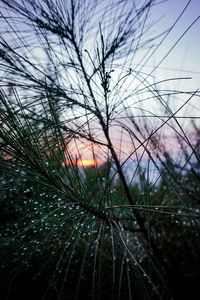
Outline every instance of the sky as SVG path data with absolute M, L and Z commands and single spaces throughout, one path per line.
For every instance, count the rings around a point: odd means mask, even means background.
M 187 87 L 190 87 L 195 90 L 199 87 L 200 77 L 200 61 L 199 57 L 200 49 L 200 42 L 198 37 L 200 36 L 200 18 L 196 22 L 182 38 L 169 54 L 166 53 L 171 49 L 184 32 L 200 15 L 200 0 L 169 0 L 165 1 L 161 0 L 161 3 L 152 7 L 148 19 L 150 23 L 159 20 L 157 24 L 153 26 L 151 32 L 152 36 L 164 31 L 174 23 L 185 7 L 188 4 L 187 8 L 180 19 L 167 37 L 163 42 L 163 43 L 156 51 L 150 60 L 146 63 L 145 69 L 147 72 L 152 71 L 152 67 L 153 67 L 160 63 L 161 60 L 166 54 L 167 56 L 157 69 L 152 73 L 156 78 L 163 79 L 174 76 L 192 77 L 192 79 L 187 82 Z M 184 89 L 186 85 L 184 81 L 179 81 L 178 85 L 183 89 Z M 107 5 L 109 1 L 102 1 L 102 6 Z M 137 56 L 133 62 L 133 65 L 138 63 Z M 139 8 L 141 1 L 135 1 L 135 2 Z M 128 0 L 127 3 L 132 4 L 133 0 Z M 177 87 L 177 82 L 171 83 L 171 84 Z M 39 53 L 39 49 L 37 47 L 35 51 Z M 17 0 L 16 3 L 21 3 L 21 0 Z M 4 12 L 2 6 L 0 6 L 3 14 Z M 91 46 L 94 47 L 94 40 Z M 80 3 L 85 3 L 85 1 L 80 1 Z M 130 8 L 128 4 L 126 8 Z
M 200 87 L 200 36 L 200 0 L 194 0 L 188 1 L 186 0 L 168 0 L 151 8 L 149 19 L 149 22 L 158 20 L 158 23 L 152 27 L 152 35 L 163 32 L 175 22 L 187 5 L 187 7 L 183 14 L 169 34 L 164 40 L 162 44 L 147 62 L 142 70 L 147 73 L 152 72 L 151 75 L 155 77 L 155 81 L 161 81 L 175 77 L 188 78 L 186 79 L 169 81 L 159 85 L 162 89 L 168 89 L 186 91 L 197 91 Z M 179 116 L 190 117 L 200 117 L 200 112 L 199 97 L 193 97 L 188 104 L 180 111 Z M 187 100 L 187 96 L 180 99 L 171 99 L 171 108 L 175 111 Z M 151 103 L 152 110 L 155 111 L 157 109 L 155 104 Z M 158 66 L 153 72 L 151 70 Z
M 170 33 L 164 40 L 162 44 L 147 62 L 142 69 L 143 72 L 148 74 L 152 72 L 150 77 L 154 76 L 155 81 L 160 81 L 175 77 L 191 77 L 191 79 L 176 80 L 165 82 L 159 86 L 165 88 L 188 91 L 194 91 L 200 88 L 200 61 L 199 57 L 200 51 L 200 19 L 188 30 L 191 25 L 200 15 L 200 0 L 194 0 L 189 1 L 183 0 L 168 0 L 152 8 L 148 20 L 149 23 L 158 20 L 160 21 L 152 27 L 151 32 L 152 36 L 162 32 L 171 26 L 177 19 L 188 3 L 188 6 L 180 19 Z M 199 97 L 194 97 L 187 106 L 182 109 L 179 116 L 183 116 L 200 117 L 200 112 Z M 173 97 L 170 101 L 170 107 L 174 111 L 184 103 L 187 99 L 188 95 L 180 97 Z M 156 104 L 152 102 L 143 102 L 144 104 L 143 108 L 153 113 L 158 113 Z M 137 70 L 141 69 L 137 64 L 145 53 L 146 52 L 138 52 L 134 58 L 132 68 L 137 65 Z M 130 78 L 126 81 L 125 86 L 129 87 L 133 90 L 138 83 L 133 82 L 131 75 Z M 120 71 L 115 68 L 115 71 L 112 75 L 116 82 Z M 37 47 L 35 48 L 32 53 L 39 56 L 41 55 Z M 183 37 L 174 48 L 174 46 L 181 36 Z M 62 72 L 63 80 L 68 79 Z M 128 0 L 127 3 L 131 5 L 133 0 Z M 134 107 L 138 108 L 140 104 L 135 103 Z M 115 135 L 119 137 L 118 132 L 113 134 L 114 137 Z M 184 119 L 185 125 L 185 129 L 188 125 Z M 107 0 L 106 1 L 102 1 L 103 5 L 107 3 Z M 135 113 L 140 112 L 136 108 Z M 154 120 L 154 124 L 156 127 L 156 121 Z M 135 2 L 139 4 L 140 0 Z M 94 47 L 95 43 L 91 45 Z M 188 31 L 184 34 L 187 29 Z M 154 70 L 157 65 L 158 67 Z
M 184 36 L 165 60 L 161 66 L 163 68 L 169 69 L 170 72 L 177 69 L 177 75 L 183 74 L 188 76 L 192 76 L 191 86 L 195 89 L 199 87 L 200 81 L 200 61 L 199 57 L 200 51 L 200 18 L 197 21 Z M 184 32 L 192 23 L 196 19 L 200 16 L 200 0 L 191 0 L 186 10 L 183 15 L 174 28 L 165 42 L 165 46 L 160 49 L 161 55 L 164 55 L 164 51 L 167 51 L 179 38 Z M 153 8 L 152 13 L 153 16 L 158 17 L 162 16 L 158 26 L 160 30 L 164 29 L 170 26 L 175 21 L 182 11 L 188 2 L 189 1 L 183 0 L 169 0 L 158 6 Z M 159 60 L 159 53 L 156 58 L 154 57 L 156 64 L 156 60 Z M 158 70 L 162 75 L 162 69 Z M 165 75 L 166 73 L 166 69 L 163 73 Z

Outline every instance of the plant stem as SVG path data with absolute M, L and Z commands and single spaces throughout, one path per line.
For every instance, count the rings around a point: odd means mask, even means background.
M 125 194 L 130 205 L 135 205 L 136 203 L 131 193 L 124 174 L 119 160 L 110 138 L 108 125 L 106 127 L 106 123 L 100 111 L 92 90 L 92 88 L 90 84 L 90 81 L 87 75 L 77 44 L 74 37 L 72 35 L 72 42 L 74 46 L 77 56 L 79 62 L 89 91 L 91 97 L 96 110 L 97 111 L 96 116 L 98 116 L 99 122 L 102 128 L 105 137 L 107 141 L 107 146 L 111 153 L 111 155 L 116 166 Z M 168 272 L 168 266 L 165 262 L 164 260 L 161 252 L 155 243 L 150 235 L 148 230 L 145 226 L 145 218 L 140 215 L 139 212 L 134 209 L 132 209 L 134 215 L 137 223 L 150 249 L 149 253 L 152 258 L 155 257 L 157 262 Z

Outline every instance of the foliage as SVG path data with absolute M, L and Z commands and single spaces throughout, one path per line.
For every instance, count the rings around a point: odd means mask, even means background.
M 146 75 L 138 66 L 133 70 L 133 61 L 139 51 L 142 55 L 142 63 L 147 63 L 146 54 L 156 52 L 189 5 L 189 2 L 171 28 L 156 36 L 151 33 L 154 24 L 148 21 L 151 9 L 160 3 L 156 1 L 72 1 L 35 0 L 19 1 L 1 0 L 2 9 L 1 22 L 5 25 L 0 40 L 0 70 L 2 79 L 0 99 L 0 130 L 1 244 L 0 248 L 1 272 L 0 286 L 3 299 L 54 299 L 179 299 L 181 294 L 191 294 L 196 289 L 200 273 L 199 264 L 199 219 L 200 215 L 199 198 L 199 131 L 197 122 L 192 123 L 192 135 L 186 131 L 183 125 L 176 116 L 193 98 L 198 99 L 199 91 L 189 91 L 160 90 L 158 85 L 164 82 L 155 82 L 150 73 Z M 177 157 L 167 147 L 164 135 L 167 129 L 174 135 L 179 152 Z M 170 105 L 168 97 L 183 97 L 181 105 L 176 109 Z M 86 158 L 95 162 L 92 166 L 83 166 Z M 153 112 L 150 106 L 158 108 L 162 116 Z M 139 119 L 133 116 L 137 109 L 140 113 Z M 177 80 L 173 78 L 164 81 Z M 147 112 L 153 119 L 147 117 Z

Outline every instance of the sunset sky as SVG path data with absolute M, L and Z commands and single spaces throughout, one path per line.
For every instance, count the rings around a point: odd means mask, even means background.
M 139 64 L 140 60 L 145 56 L 147 49 L 137 52 L 130 67 L 136 72 L 141 72 L 152 75 L 149 77 L 156 82 L 175 77 L 193 77 L 188 80 L 176 80 L 165 82 L 159 86 L 164 89 L 172 89 L 186 91 L 196 91 L 200 86 L 200 44 L 199 40 L 200 32 L 200 20 L 199 18 L 186 34 L 183 34 L 200 15 L 200 0 L 194 0 L 188 1 L 186 0 L 169 0 L 153 7 L 150 12 L 147 24 L 159 20 L 157 24 L 154 25 L 150 31 L 152 37 L 168 29 L 177 19 L 187 4 L 189 5 L 180 19 L 172 30 L 163 41 L 160 47 L 146 60 L 148 56 Z M 180 110 L 179 117 L 200 117 L 199 101 L 199 97 L 194 97 L 187 106 Z M 174 97 L 169 101 L 173 112 L 187 100 L 188 95 L 184 95 L 182 98 Z M 144 114 L 145 109 L 151 113 L 159 113 L 157 104 L 154 99 L 144 103 Z M 133 107 L 132 112 L 138 115 L 142 104 L 136 102 L 135 96 L 125 103 L 131 106 L 133 101 Z M 138 83 L 131 75 L 124 84 L 125 88 L 130 86 L 133 92 Z M 85 145 L 79 151 L 83 149 L 85 164 L 90 164 L 91 153 Z M 119 68 L 115 67 L 115 72 L 112 74 L 113 84 L 118 81 L 120 72 L 121 65 L 119 63 Z M 33 56 L 42 58 L 42 53 L 41 49 L 32 47 L 32 52 Z M 116 141 L 116 145 L 119 146 L 122 132 L 113 132 L 113 137 Z M 91 47 L 96 47 L 96 41 L 92 35 L 86 46 L 87 50 Z M 63 80 L 63 85 L 66 81 L 65 73 L 61 72 L 60 74 Z M 123 144 L 128 144 L 127 137 L 123 136 Z M 173 141 L 168 141 L 168 146 L 173 148 Z M 14 42 L 10 37 L 4 35 L 5 39 Z M 157 127 L 157 121 L 152 118 L 151 121 Z M 185 119 L 182 124 L 186 123 L 185 130 L 189 130 Z M 132 1 L 129 0 L 127 6 L 127 10 Z M 113 95 L 113 103 L 118 96 Z M 127 155 L 127 150 L 128 146 L 123 149 Z M 79 110 L 77 114 L 81 115 L 83 111 Z M 108 2 L 102 1 L 102 6 Z M 175 47 L 175 43 L 181 38 L 181 39 Z M 83 164 L 79 160 L 77 164 Z M 66 67 L 62 70 L 66 72 Z M 72 80 L 75 75 L 72 74 Z M 145 63 L 145 67 L 141 65 Z M 126 92 L 128 96 L 129 91 Z M 136 2 L 137 4 L 141 1 Z M 101 98 L 99 102 L 101 103 Z

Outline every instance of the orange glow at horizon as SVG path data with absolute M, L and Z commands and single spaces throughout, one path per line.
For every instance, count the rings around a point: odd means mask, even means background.
M 102 161 L 94 159 L 79 159 L 77 160 L 67 160 L 62 163 L 63 165 L 70 166 L 75 166 L 88 167 L 97 166 L 103 163 Z

